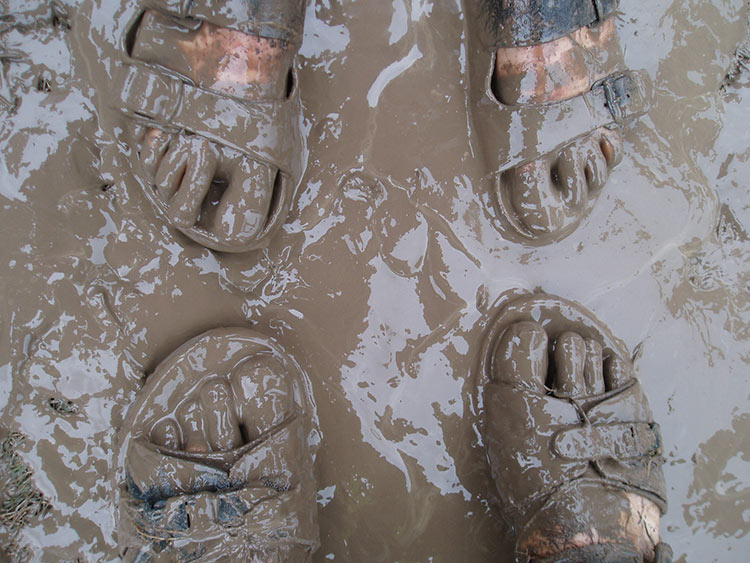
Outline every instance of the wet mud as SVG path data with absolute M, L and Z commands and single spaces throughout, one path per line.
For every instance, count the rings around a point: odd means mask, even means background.
M 304 33 L 294 67 L 299 112 L 283 131 L 293 131 L 288 215 L 265 247 L 238 254 L 209 251 L 172 226 L 148 195 L 134 170 L 133 136 L 112 86 L 123 67 L 123 38 L 140 9 L 136 2 L 69 1 L 1 3 L 0 36 L 0 215 L 2 279 L 0 395 L 3 434 L 22 433 L 13 450 L 32 472 L 45 514 L 31 515 L 8 547 L 35 560 L 118 560 L 118 493 L 111 476 L 124 468 L 116 456 L 118 434 L 158 365 L 189 340 L 217 327 L 248 327 L 277 343 L 306 376 L 318 431 L 312 446 L 320 543 L 314 561 L 512 561 L 512 544 L 492 502 L 483 430 L 485 414 L 481 353 L 495 313 L 513 298 L 540 291 L 583 304 L 632 351 L 635 371 L 662 431 L 668 513 L 662 518 L 661 537 L 672 545 L 678 561 L 743 561 L 748 550 L 747 405 L 750 309 L 750 209 L 747 204 L 749 75 L 743 68 L 747 7 L 742 1 L 622 3 L 616 18 L 626 69 L 645 69 L 655 88 L 650 112 L 622 127 L 623 157 L 576 229 L 555 243 L 536 245 L 505 235 L 494 201 L 496 173 L 566 139 L 538 137 L 509 111 L 482 120 L 492 60 L 476 5 L 465 2 L 315 2 L 305 12 Z M 263 36 L 292 41 L 276 28 Z

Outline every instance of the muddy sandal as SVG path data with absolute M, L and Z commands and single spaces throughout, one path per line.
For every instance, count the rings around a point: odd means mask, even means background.
M 214 329 L 186 343 L 161 363 L 150 376 L 118 435 L 116 489 L 120 491 L 119 541 L 125 561 L 171 560 L 184 561 L 196 559 L 242 561 L 263 555 L 263 561 L 308 561 L 318 544 L 312 459 L 308 441 L 311 409 L 303 390 L 300 369 L 270 340 L 249 329 Z
M 605 36 L 617 46 L 613 17 L 617 2 L 613 0 L 590 2 L 508 2 L 501 0 L 478 0 L 486 7 L 474 16 L 477 21 L 485 22 L 478 38 L 482 44 L 472 61 L 473 82 L 483 86 L 473 89 L 472 115 L 476 131 L 482 140 L 484 156 L 492 173 L 483 197 L 493 223 L 506 239 L 532 245 L 542 245 L 561 240 L 575 230 L 591 208 L 610 171 L 621 159 L 619 127 L 648 111 L 652 94 L 651 82 L 645 71 L 616 71 L 590 85 L 586 92 L 541 101 L 533 96 L 547 99 L 534 91 L 544 86 L 533 80 L 524 87 L 531 101 L 502 101 L 495 77 L 499 48 L 506 53 L 526 53 L 537 57 L 535 71 L 566 77 L 568 71 L 560 61 L 543 62 L 555 40 L 565 40 L 578 31 Z M 519 89 L 528 77 L 521 73 L 507 77 L 508 90 Z M 593 59 L 594 55 L 570 39 L 578 54 L 570 58 L 580 65 L 581 56 Z M 540 49 L 528 51 L 527 46 Z
M 576 304 L 550 295 L 518 297 L 504 306 L 491 325 L 482 356 L 482 372 L 487 381 L 484 393 L 486 446 L 500 512 L 516 540 L 517 561 L 644 561 L 644 552 L 668 560 L 669 546 L 658 543 L 658 519 L 667 507 L 664 479 L 661 436 L 633 370 L 626 348 L 592 314 Z M 628 529 L 622 522 L 637 522 L 645 513 L 643 528 Z
M 265 0 L 250 3 L 240 0 L 222 2 L 218 8 L 205 1 L 149 0 L 128 27 L 122 41 L 124 66 L 117 88 L 119 108 L 131 119 L 136 174 L 147 197 L 167 222 L 197 243 L 220 252 L 245 252 L 266 246 L 286 220 L 293 190 L 301 175 L 301 143 L 298 127 L 300 108 L 293 63 L 301 40 L 306 0 Z

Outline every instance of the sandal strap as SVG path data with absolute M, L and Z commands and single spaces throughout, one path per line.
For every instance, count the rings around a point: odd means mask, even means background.
M 218 26 L 233 29 L 247 34 L 297 43 L 301 41 L 304 22 L 306 0 L 224 0 L 219 4 L 210 0 L 146 0 L 145 5 L 180 18 L 192 18 L 209 22 Z
M 489 137 L 488 147 L 504 147 L 510 134 L 510 152 L 500 151 L 495 155 L 498 170 L 516 166 L 553 152 L 575 139 L 586 135 L 599 128 L 621 125 L 644 114 L 650 109 L 653 89 L 649 74 L 645 70 L 629 71 L 613 74 L 594 84 L 589 91 L 570 99 L 551 103 L 507 106 L 495 101 L 499 107 L 512 112 L 514 125 L 509 132 L 501 128 L 486 127 L 483 133 Z M 533 154 L 528 153 L 529 147 L 533 147 Z
M 123 111 L 130 116 L 169 131 L 186 131 L 202 136 L 219 144 L 245 153 L 253 160 L 267 163 L 284 172 L 290 171 L 293 135 L 278 130 L 278 123 L 288 123 L 291 116 L 284 115 L 292 110 L 288 101 L 269 101 L 246 103 L 202 89 L 187 83 L 181 79 L 142 65 L 126 65 L 121 82 L 121 99 Z
M 213 468 L 198 461 L 164 454 L 141 438 L 134 439 L 128 454 L 134 458 L 128 469 L 129 494 L 123 499 L 120 519 L 124 533 L 141 544 L 161 541 L 191 543 L 207 541 L 220 537 L 232 541 L 251 542 L 254 547 L 259 548 L 290 544 L 316 545 L 318 539 L 309 514 L 300 514 L 299 509 L 310 489 L 309 477 L 301 469 L 299 445 L 304 443 L 304 425 L 300 416 L 292 415 L 247 449 L 228 471 Z M 189 483 L 174 484 L 169 477 L 175 473 L 189 476 Z
M 598 24 L 614 13 L 618 4 L 618 0 L 586 0 L 571 2 L 561 2 L 557 0 L 549 0 L 521 1 L 517 0 L 501 1 L 499 11 L 493 23 L 496 29 L 496 47 L 513 47 L 537 45 L 566 36 L 581 28 Z
M 611 75 L 594 84 L 590 91 L 582 95 L 596 112 L 602 113 L 601 120 L 608 120 L 618 125 L 645 114 L 651 107 L 652 87 L 648 74 L 644 71 L 627 71 Z
M 655 423 L 641 422 L 628 422 L 624 423 L 597 424 L 562 430 L 555 435 L 551 445 L 556 454 L 566 459 L 579 461 L 606 458 L 612 458 L 620 461 L 644 457 L 655 457 L 661 453 L 662 446 L 659 425 Z

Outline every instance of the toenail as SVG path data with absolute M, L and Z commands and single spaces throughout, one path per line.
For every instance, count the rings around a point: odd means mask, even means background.
M 608 139 L 603 138 L 600 142 L 600 149 L 603 154 L 608 165 L 612 165 L 615 157 L 615 151 L 614 147 Z

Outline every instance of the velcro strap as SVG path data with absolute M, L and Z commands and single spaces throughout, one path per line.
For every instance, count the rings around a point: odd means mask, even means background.
M 208 0 L 146 0 L 147 5 L 181 18 L 193 18 L 209 22 L 218 26 L 237 30 L 247 34 L 293 42 L 301 41 L 304 21 L 305 0 L 223 0 L 219 2 Z
M 198 88 L 176 78 L 141 65 L 126 65 L 121 88 L 121 101 L 125 112 L 135 118 L 144 119 L 165 130 L 183 130 L 202 136 L 220 144 L 248 154 L 252 159 L 270 164 L 283 171 L 288 171 L 293 139 L 284 126 L 289 122 L 289 103 L 285 101 L 270 101 L 245 103 Z
M 169 498 L 158 508 L 147 502 L 129 503 L 128 508 L 131 516 L 136 523 L 136 532 L 146 539 L 164 539 L 180 537 L 189 537 L 191 541 L 201 541 L 222 534 L 226 528 L 245 525 L 247 514 L 263 503 L 280 496 L 277 492 L 270 488 L 247 487 L 236 491 L 204 492 L 177 496 Z M 200 523 L 193 527 L 191 523 Z M 264 525 L 269 524 L 266 518 Z
M 510 136 L 510 153 L 496 154 L 504 169 L 553 152 L 562 146 L 599 128 L 623 123 L 647 112 L 650 107 L 652 95 L 652 85 L 649 75 L 644 71 L 627 71 L 612 75 L 595 84 L 588 92 L 567 100 L 545 104 L 513 106 L 509 108 L 513 113 L 511 132 L 497 128 L 486 132 L 490 136 L 495 135 Z M 498 139 L 496 146 L 502 146 L 506 143 Z
M 630 422 L 628 423 L 618 423 L 589 425 L 561 431 L 554 436 L 552 446 L 555 453 L 564 459 L 579 461 L 612 458 L 620 461 L 642 457 L 653 457 L 661 453 L 661 438 L 658 423 Z
M 612 14 L 617 7 L 618 0 L 580 0 L 573 2 L 562 2 L 558 0 L 496 0 L 492 3 L 497 5 L 493 26 L 497 29 L 496 39 L 498 46 L 508 47 L 537 45 L 569 35 L 578 29 L 599 23 Z
M 648 74 L 644 71 L 629 71 L 618 74 L 610 75 L 594 85 L 591 90 L 583 95 L 592 108 L 593 112 L 605 114 L 603 119 L 609 119 L 615 123 L 619 124 L 644 114 L 650 109 L 652 94 L 652 85 Z

